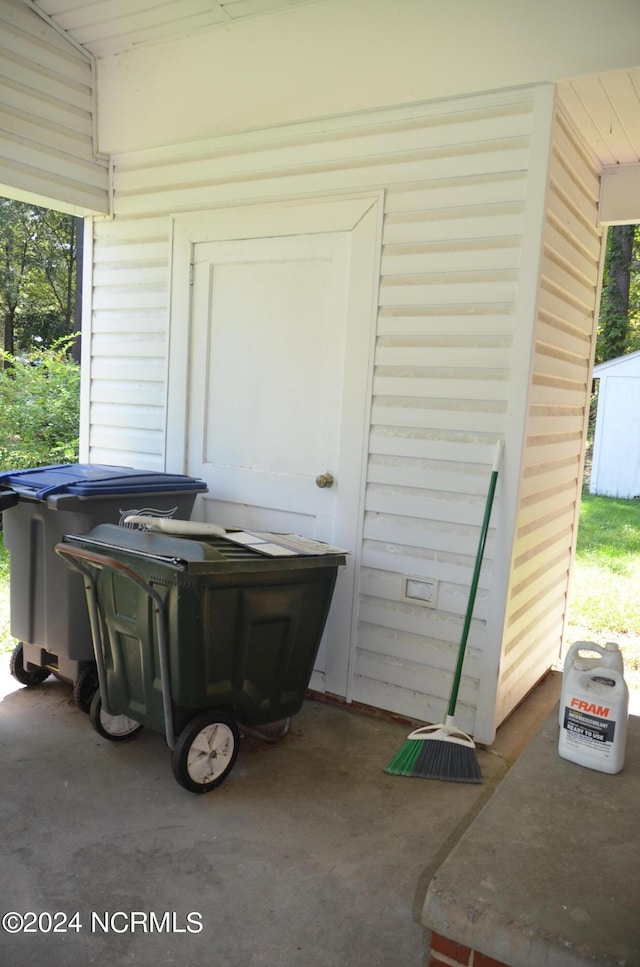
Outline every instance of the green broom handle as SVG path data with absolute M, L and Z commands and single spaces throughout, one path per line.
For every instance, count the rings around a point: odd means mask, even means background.
M 462 674 L 462 670 L 475 601 L 486 542 L 501 458 L 504 443 L 501 439 L 496 446 L 496 450 L 485 507 L 484 518 L 482 524 L 479 544 L 476 556 L 475 564 L 458 657 L 448 709 L 448 716 L 452 717 L 455 711 Z

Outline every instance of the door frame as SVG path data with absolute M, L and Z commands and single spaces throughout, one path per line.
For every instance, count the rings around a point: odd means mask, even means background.
M 195 246 L 202 242 L 221 242 L 233 240 L 345 232 L 351 239 L 345 358 L 349 363 L 349 380 L 345 380 L 341 418 L 341 450 L 361 455 L 341 477 L 340 486 L 347 498 L 340 501 L 336 515 L 336 532 L 341 532 L 341 518 L 357 519 L 355 547 L 350 548 L 350 576 L 341 607 L 347 647 L 328 651 L 325 675 L 312 677 L 311 688 L 350 698 L 360 573 L 364 499 L 379 287 L 384 193 L 379 191 L 365 194 L 297 199 L 277 204 L 254 204 L 171 216 L 171 245 L 165 441 L 165 467 L 185 473 L 187 460 L 188 388 L 192 333 L 191 329 L 192 265 Z

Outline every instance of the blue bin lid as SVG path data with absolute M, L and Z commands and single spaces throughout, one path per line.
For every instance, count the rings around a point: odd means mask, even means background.
M 38 499 L 44 499 L 53 494 L 65 494 L 84 497 L 95 497 L 116 494 L 172 492 L 202 492 L 209 489 L 204 481 L 185 475 L 142 470 L 126 467 L 95 464 L 65 464 L 11 471 L 0 474 L 0 484 L 30 490 L 30 495 Z

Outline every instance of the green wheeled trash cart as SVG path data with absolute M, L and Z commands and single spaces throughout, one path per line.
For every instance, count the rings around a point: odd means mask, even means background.
M 176 780 L 189 791 L 201 793 L 215 789 L 229 775 L 238 754 L 241 727 L 256 728 L 289 720 L 302 706 L 329 611 L 339 567 L 345 563 L 345 553 L 310 541 L 311 550 L 294 550 L 267 540 L 249 547 L 233 533 L 192 539 L 104 524 L 85 535 L 66 535 L 55 549 L 84 579 L 100 688 L 91 705 L 92 726 L 104 737 L 116 742 L 133 737 L 144 725 L 164 734 L 172 754 L 172 767 Z

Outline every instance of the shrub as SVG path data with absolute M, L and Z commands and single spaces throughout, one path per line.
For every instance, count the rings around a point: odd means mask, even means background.
M 6 367 L 0 373 L 0 470 L 18 469 L 58 463 L 73 463 L 78 461 L 80 386 L 80 366 L 69 357 L 69 349 L 76 337 L 72 336 L 59 341 L 49 348 L 35 351 L 26 359 L 1 353 Z

